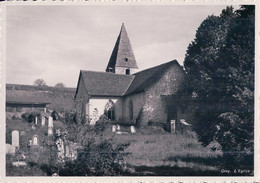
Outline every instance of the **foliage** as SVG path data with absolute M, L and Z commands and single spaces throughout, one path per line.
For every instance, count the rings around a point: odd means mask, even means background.
M 35 112 L 31 112 L 29 113 L 23 113 L 21 116 L 24 120 L 30 123 L 34 122 L 35 118 L 38 117 L 38 120 L 41 115 L 40 113 Z
M 57 112 L 55 110 L 51 113 L 51 117 L 54 119 L 52 120 L 58 120 L 59 116 L 58 112 Z
M 59 171 L 59 175 L 64 176 L 100 176 L 110 176 L 119 175 L 124 171 L 123 169 L 124 165 L 123 160 L 122 147 L 113 148 L 113 146 L 110 141 L 106 140 L 105 140 L 100 143 L 96 143 L 94 139 L 90 140 L 87 145 L 84 149 L 78 152 L 78 159 L 72 162 L 70 161 L 66 162 L 64 167 Z
M 38 79 L 34 81 L 33 85 L 38 86 L 46 86 L 46 82 L 42 79 Z
M 60 82 L 58 83 L 53 87 L 61 88 L 64 88 L 66 86 L 62 83 Z
M 252 155 L 253 149 L 253 143 L 254 121 L 253 117 L 254 111 L 254 6 L 241 6 L 240 9 L 234 12 L 232 7 L 228 7 L 222 11 L 221 16 L 210 16 L 205 20 L 201 24 L 197 31 L 195 40 L 189 46 L 186 55 L 184 63 L 188 81 L 185 91 L 190 97 L 188 103 L 194 105 L 194 128 L 198 135 L 200 141 L 207 145 L 214 141 L 218 142 L 222 146 L 222 150 L 226 152 L 232 152 L 229 157 L 244 157 L 248 155 Z

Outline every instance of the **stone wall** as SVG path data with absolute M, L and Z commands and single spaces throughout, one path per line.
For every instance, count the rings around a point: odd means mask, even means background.
M 126 123 L 135 123 L 136 119 L 137 119 L 139 114 L 141 111 L 144 104 L 144 93 L 142 92 L 140 93 L 138 93 L 124 97 L 123 102 L 123 122 Z M 130 121 L 129 108 L 130 100 L 132 101 L 133 107 L 133 119 L 131 120 Z
M 89 95 L 88 95 L 86 90 L 84 84 L 82 77 L 80 77 L 78 92 L 75 100 L 76 114 L 77 122 L 80 123 L 84 123 L 88 122 L 86 120 L 86 103 L 88 103 L 89 97 Z
M 184 80 L 184 74 L 180 67 L 176 64 L 174 64 L 174 65 L 170 67 L 160 80 L 157 82 L 145 92 L 145 95 L 142 119 L 142 124 L 145 125 L 150 121 L 157 122 L 167 122 L 167 109 L 165 104 L 161 97 L 161 95 L 171 95 L 175 94 L 178 90 L 180 85 Z M 180 112 L 180 109 L 177 110 Z

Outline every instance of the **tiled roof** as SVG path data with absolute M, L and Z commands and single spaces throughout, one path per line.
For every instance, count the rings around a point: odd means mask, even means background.
M 122 96 L 143 91 L 158 81 L 169 67 L 174 64 L 178 64 L 179 63 L 175 60 L 149 69 L 147 69 L 132 75 L 124 75 L 105 72 L 83 71 L 81 71 L 81 77 L 83 77 L 84 84 L 89 95 L 94 96 Z
M 15 103 L 32 104 L 46 104 L 50 103 L 50 101 L 47 93 L 46 92 L 38 91 L 32 91 L 14 90 L 6 90 L 6 102 L 9 103 Z
M 84 84 L 89 95 L 96 96 L 123 96 L 126 90 L 132 81 L 134 77 L 133 75 L 124 75 L 111 73 L 103 72 L 85 71 L 81 71 L 81 77 L 83 77 Z
M 115 46 L 111 55 L 109 62 L 107 66 L 106 71 L 108 71 L 108 68 L 121 67 L 134 68 L 138 68 L 137 65 L 134 54 L 132 49 L 131 44 L 126 31 L 124 24 L 122 24 L 121 30 L 116 42 Z
M 125 94 L 126 95 L 143 91 L 158 81 L 169 67 L 174 64 L 178 64 L 179 63 L 175 60 L 169 62 L 144 70 L 137 73 L 133 74 L 135 77 L 133 81 L 127 90 Z

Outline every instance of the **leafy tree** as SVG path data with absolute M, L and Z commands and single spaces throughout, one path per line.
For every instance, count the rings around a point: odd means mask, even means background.
M 61 88 L 64 88 L 66 86 L 62 83 L 60 82 L 58 83 L 53 87 Z
M 216 70 L 219 66 L 217 61 L 219 56 L 219 51 L 226 43 L 226 39 L 231 21 L 234 14 L 230 12 L 233 8 L 228 8 L 222 11 L 222 16 L 210 16 L 205 20 L 201 24 L 196 33 L 196 38 L 189 46 L 186 54 L 184 63 L 185 69 L 187 73 L 187 81 L 188 79 L 187 89 L 190 96 L 196 96 L 195 99 L 197 101 L 195 105 L 196 109 L 194 116 L 195 123 L 194 127 L 199 136 L 200 140 L 206 145 L 215 139 L 213 135 L 217 130 L 216 121 L 218 118 L 218 116 L 221 112 L 222 108 L 215 105 L 223 94 L 221 89 L 216 86 L 216 82 L 219 78 L 216 77 Z
M 221 16 L 210 16 L 205 20 L 201 24 L 197 31 L 195 40 L 189 45 L 184 62 L 185 69 L 187 73 L 188 82 L 186 91 L 191 97 L 190 98 L 195 107 L 194 120 L 195 122 L 194 127 L 201 141 L 206 145 L 213 141 L 218 141 L 221 145 L 223 150 L 233 152 L 237 155 L 240 152 L 245 151 L 249 153 L 253 151 L 253 132 L 254 122 L 253 118 L 254 110 L 254 6 L 241 6 L 240 9 L 234 12 L 232 7 L 228 7 L 222 11 Z
M 42 79 L 38 79 L 36 80 L 35 80 L 33 85 L 38 86 L 46 86 L 46 82 Z

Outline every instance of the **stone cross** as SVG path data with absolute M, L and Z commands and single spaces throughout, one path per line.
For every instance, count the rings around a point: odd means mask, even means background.
M 19 148 L 19 131 L 15 130 L 13 131 L 12 132 L 12 145 Z
M 48 122 L 48 127 L 53 127 L 53 119 L 50 115 L 49 117 Z
M 46 117 L 42 116 L 41 125 L 44 126 L 45 126 L 45 118 Z
M 175 133 L 176 127 L 175 120 L 171 120 L 171 133 Z
M 136 133 L 136 130 L 134 126 L 132 126 L 130 127 L 131 133 Z
M 113 133 L 116 132 L 116 125 L 113 125 L 112 127 L 112 131 Z

